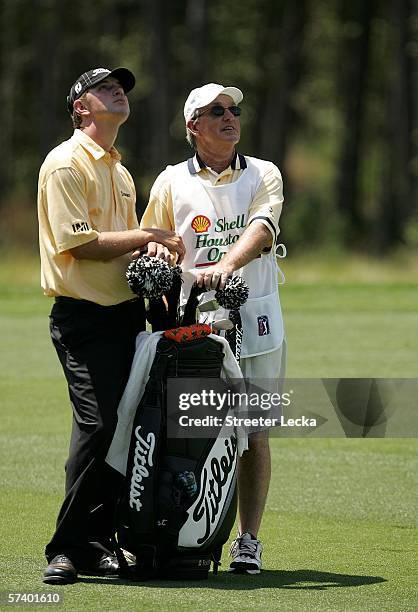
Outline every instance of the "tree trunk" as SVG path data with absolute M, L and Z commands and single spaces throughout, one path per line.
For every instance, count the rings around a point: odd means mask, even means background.
M 191 56 L 189 60 L 190 73 L 189 78 L 189 89 L 191 89 L 205 83 L 207 74 L 207 49 L 208 27 L 207 0 L 187 0 L 186 18 L 191 49 Z
M 168 48 L 169 34 L 169 9 L 170 3 L 163 0 L 150 0 L 148 4 L 151 30 L 151 42 L 152 48 L 150 69 L 155 81 L 155 86 L 149 102 L 149 106 L 151 125 L 151 135 L 150 146 L 152 163 L 153 167 L 160 168 L 168 163 L 169 155 L 169 111 L 170 89 L 170 76 L 168 72 L 168 66 L 170 65 Z
M 17 15 L 19 11 L 19 4 L 12 2 L 1 2 L 1 9 L 0 26 L 1 30 L 0 45 L 0 94 L 2 102 L 2 115 L 5 119 L 0 130 L 0 147 L 5 155 L 0 166 L 0 177 L 1 191 L 0 206 L 5 203 L 13 183 L 15 151 L 15 127 L 17 123 L 16 102 L 19 98 L 17 91 L 19 71 L 19 50 L 15 44 L 16 35 Z M 6 155 L 9 162 L 5 163 Z
M 363 120 L 370 46 L 370 28 L 374 7 L 374 1 L 353 0 L 342 4 L 341 25 L 343 36 L 338 66 L 338 75 L 340 106 L 342 110 L 342 117 L 343 133 L 340 151 L 337 184 L 337 205 L 347 223 L 347 240 L 350 244 L 362 235 L 364 226 L 360 203 L 359 175 L 363 133 Z
M 46 155 L 51 147 L 51 143 L 55 143 L 61 127 L 67 120 L 68 124 L 68 134 L 71 134 L 71 121 L 69 116 L 66 112 L 66 100 L 60 87 L 60 77 L 65 67 L 62 62 L 60 42 L 62 38 L 61 26 L 62 20 L 54 0 L 46 0 L 39 11 L 39 18 L 34 24 L 35 33 L 34 41 L 35 64 L 38 68 L 39 72 L 32 82 L 37 83 L 39 88 L 37 93 L 38 97 L 36 105 L 38 109 L 39 148 L 41 156 Z M 52 52 L 54 56 L 54 62 L 47 61 Z M 71 80 L 71 75 L 66 73 L 66 78 Z
M 416 206 L 416 168 L 414 174 L 414 153 L 416 157 L 416 144 L 412 141 L 417 118 L 416 102 L 416 60 L 411 52 L 412 44 L 413 9 L 411 0 L 392 0 L 393 47 L 392 52 L 394 63 L 388 96 L 387 113 L 387 164 L 385 169 L 384 186 L 381 201 L 379 232 L 377 239 L 378 250 L 384 253 L 393 246 L 403 242 L 406 223 Z
M 276 35 L 271 37 L 270 44 L 277 53 L 281 61 L 279 74 L 269 75 L 262 87 L 264 112 L 260 108 L 260 113 L 263 118 L 260 133 L 260 148 L 261 154 L 283 168 L 289 137 L 295 126 L 295 115 L 292 105 L 292 97 L 299 82 L 303 67 L 303 60 L 302 53 L 304 30 L 306 23 L 306 0 L 300 0 L 296 2 L 285 2 L 281 21 L 277 24 L 277 9 L 272 15 L 272 19 L 276 19 L 277 26 Z

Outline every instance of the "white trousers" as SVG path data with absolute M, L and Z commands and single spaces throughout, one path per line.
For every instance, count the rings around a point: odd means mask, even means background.
M 279 381 L 284 378 L 285 374 L 287 357 L 287 349 L 286 340 L 284 339 L 282 344 L 279 348 L 272 352 L 252 357 L 242 358 L 240 361 L 240 366 L 243 376 L 249 380 L 256 379 L 277 379 Z

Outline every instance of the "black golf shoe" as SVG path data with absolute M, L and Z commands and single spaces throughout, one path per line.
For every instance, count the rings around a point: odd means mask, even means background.
M 103 554 L 101 558 L 95 563 L 87 567 L 79 567 L 78 569 L 79 573 L 84 575 L 113 576 L 117 576 L 119 573 L 119 564 L 116 556 L 111 554 Z
M 44 573 L 43 582 L 49 584 L 54 584 L 58 585 L 63 584 L 71 584 L 77 581 L 77 571 L 71 560 L 64 555 L 57 555 L 51 560 Z

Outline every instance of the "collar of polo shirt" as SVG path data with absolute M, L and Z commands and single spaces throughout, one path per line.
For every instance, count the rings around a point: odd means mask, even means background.
M 194 175 L 199 173 L 199 172 L 207 167 L 207 166 L 197 153 L 196 153 L 194 157 L 189 159 L 187 163 L 190 174 Z M 247 163 L 244 155 L 235 152 L 234 156 L 229 167 L 233 170 L 245 170 L 247 167 Z
M 109 152 L 106 151 L 91 138 L 80 129 L 76 129 L 74 132 L 74 137 L 92 156 L 96 160 L 107 157 L 116 162 L 121 160 L 121 156 L 117 149 L 113 145 Z

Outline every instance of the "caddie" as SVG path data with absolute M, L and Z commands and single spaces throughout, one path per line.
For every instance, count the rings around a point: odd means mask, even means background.
M 182 266 L 184 281 L 181 300 L 184 304 L 195 279 L 210 292 L 203 295 L 207 302 L 214 294 L 214 289 L 223 287 L 231 275 L 240 275 L 248 284 L 250 292 L 248 301 L 241 311 L 243 333 L 240 364 L 244 377 L 251 379 L 272 379 L 279 381 L 284 375 L 286 352 L 283 323 L 278 291 L 278 271 L 275 250 L 283 201 L 282 177 L 274 163 L 238 153 L 236 146 L 240 139 L 240 122 L 242 93 L 238 88 L 209 83 L 191 91 L 184 105 L 184 114 L 187 140 L 196 153 L 186 161 L 166 168 L 155 181 L 141 225 L 176 231 L 184 241 L 186 253 Z M 231 548 L 231 572 L 253 574 L 260 573 L 262 546 L 258 535 L 270 482 L 271 466 L 268 431 L 255 431 L 249 435 L 249 450 L 240 458 L 238 467 L 239 533 Z M 227 313 L 218 310 L 214 313 L 202 312 L 202 323 L 214 318 L 224 318 Z

